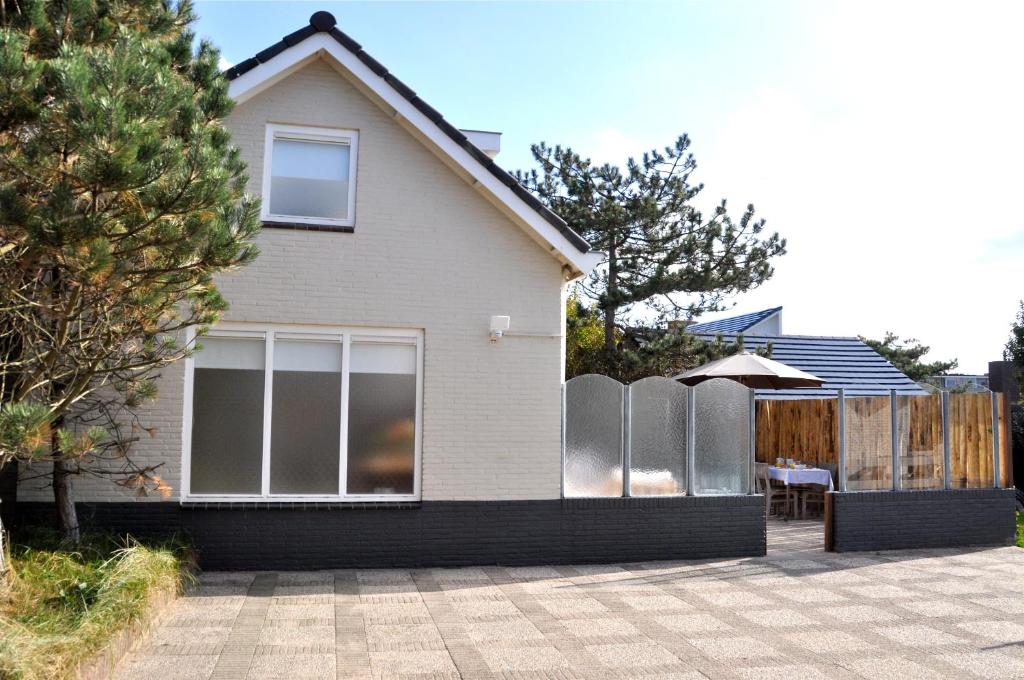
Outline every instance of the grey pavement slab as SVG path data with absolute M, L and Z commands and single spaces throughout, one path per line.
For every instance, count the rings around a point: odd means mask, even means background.
M 599 565 L 400 570 L 381 569 L 268 573 L 203 573 L 192 592 L 175 602 L 160 626 L 117 668 L 117 679 L 196 680 L 280 680 L 326 678 L 420 680 L 496 678 L 572 680 L 618 678 L 706 680 L 865 679 L 1024 678 L 1024 551 L 1013 548 L 825 554 L 820 523 L 769 522 L 769 554 L 762 558 Z

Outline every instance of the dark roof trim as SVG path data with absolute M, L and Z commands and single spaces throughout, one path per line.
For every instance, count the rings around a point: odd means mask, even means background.
M 351 52 L 374 73 L 382 78 L 399 94 L 436 125 L 453 141 L 467 152 L 557 230 L 581 253 L 591 252 L 590 244 L 544 205 L 509 173 L 495 164 L 486 154 L 470 142 L 468 138 L 446 120 L 411 89 L 362 49 L 361 45 L 337 28 L 335 18 L 329 12 L 319 11 L 310 16 L 310 24 L 286 36 L 279 42 L 266 48 L 255 55 L 226 70 L 223 74 L 231 81 L 275 57 L 285 50 L 318 33 L 326 33 L 347 50 Z

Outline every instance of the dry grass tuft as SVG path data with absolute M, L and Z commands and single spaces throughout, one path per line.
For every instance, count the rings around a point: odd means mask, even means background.
M 10 568 L 0 583 L 0 677 L 24 680 L 67 678 L 84 661 L 101 650 L 115 634 L 143 615 L 158 592 L 179 591 L 184 587 L 191 564 L 191 553 L 183 543 L 174 541 L 144 545 L 132 539 L 100 535 L 83 536 L 82 544 L 72 549 L 62 547 L 56 534 L 44 531 L 35 531 L 13 538 L 10 550 Z

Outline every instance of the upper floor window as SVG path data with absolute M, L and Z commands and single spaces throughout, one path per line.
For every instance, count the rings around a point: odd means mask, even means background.
M 354 226 L 356 165 L 358 135 L 357 131 L 269 124 L 267 128 L 265 150 L 262 207 L 264 221 L 343 227 Z

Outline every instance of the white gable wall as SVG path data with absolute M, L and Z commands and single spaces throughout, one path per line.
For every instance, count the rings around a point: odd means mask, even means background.
M 251 193 L 260 194 L 266 123 L 345 128 L 360 131 L 354 234 L 266 228 L 259 237 L 260 257 L 245 269 L 222 277 L 218 284 L 232 307 L 224 319 L 236 322 L 384 326 L 425 329 L 422 494 L 423 500 L 556 499 L 560 492 L 560 386 L 563 375 L 561 337 L 506 337 L 494 345 L 487 340 L 490 315 L 511 315 L 513 332 L 562 335 L 564 279 L 560 263 L 326 63 L 317 60 L 238 106 L 227 121 L 249 167 Z M 166 461 L 164 477 L 178 495 L 184 367 L 180 364 L 165 371 L 159 402 L 149 409 L 143 424 L 157 423 L 158 437 L 141 442 L 136 449 L 140 461 Z M 79 500 L 124 500 L 127 496 L 108 481 L 81 479 L 77 484 Z M 33 491 L 23 483 L 18 498 L 49 500 L 49 491 Z

